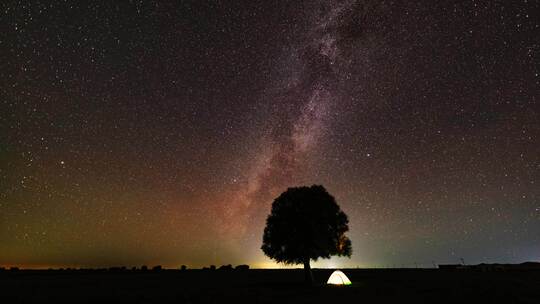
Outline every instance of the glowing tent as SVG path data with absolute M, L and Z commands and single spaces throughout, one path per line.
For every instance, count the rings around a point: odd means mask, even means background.
M 327 284 L 338 285 L 349 285 L 353 284 L 351 282 L 343 272 L 339 270 L 337 270 L 332 273 L 327 282 Z

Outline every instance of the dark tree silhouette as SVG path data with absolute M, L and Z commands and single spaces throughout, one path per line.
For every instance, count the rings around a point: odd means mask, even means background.
M 320 185 L 314 185 L 310 187 L 300 187 L 290 188 L 273 201 L 271 213 L 267 219 L 263 237 L 263 244 L 261 248 L 266 255 L 280 263 L 291 264 L 304 264 L 306 282 L 311 284 L 313 280 L 310 265 L 310 259 L 315 261 L 319 258 L 329 258 L 333 255 L 350 257 L 352 253 L 351 242 L 345 235 L 348 230 L 348 219 L 346 214 L 341 211 L 334 198 Z

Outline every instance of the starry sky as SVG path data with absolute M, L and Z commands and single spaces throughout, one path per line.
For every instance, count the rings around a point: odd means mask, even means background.
M 260 251 L 264 222 L 274 198 L 290 186 L 323 184 L 349 216 L 353 257 L 318 261 L 314 267 L 430 267 L 439 263 L 521 262 L 540 260 L 540 4 L 537 0 L 496 1 L 334 1 L 6 1 L 0 3 L 0 265 L 31 267 L 90 267 L 155 265 L 200 267 L 212 264 L 249 264 L 253 267 L 278 267 Z

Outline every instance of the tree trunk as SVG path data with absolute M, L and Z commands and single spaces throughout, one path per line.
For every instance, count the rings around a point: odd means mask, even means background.
M 308 258 L 304 258 L 304 262 L 305 280 L 306 284 L 310 286 L 313 284 L 313 278 L 311 269 L 310 264 L 310 259 Z

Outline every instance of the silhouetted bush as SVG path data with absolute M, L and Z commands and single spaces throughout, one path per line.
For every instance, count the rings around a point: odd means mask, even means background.
M 232 270 L 233 268 L 231 264 L 227 264 L 229 265 L 223 265 L 219 267 L 219 270 Z
M 137 267 L 133 266 L 131 269 L 131 271 L 137 271 L 138 270 Z
M 19 268 L 17 267 L 12 267 L 11 266 L 10 271 L 19 271 Z
M 185 271 L 187 268 L 187 266 L 185 265 L 181 265 L 180 269 L 183 271 Z
M 249 265 L 242 264 L 244 265 L 238 265 L 234 268 L 237 270 L 243 270 L 241 271 L 249 270 Z
M 141 268 L 142 271 L 147 271 L 148 269 L 149 268 L 145 265 L 141 266 Z
M 158 266 L 155 266 L 151 269 L 154 271 L 161 271 L 162 270 L 162 266 L 160 265 L 156 265 Z
M 210 270 L 216 270 L 216 266 L 214 265 L 210 265 Z

